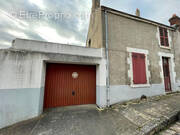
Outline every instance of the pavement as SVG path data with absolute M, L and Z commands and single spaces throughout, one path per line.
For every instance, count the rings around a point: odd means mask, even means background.
M 165 130 L 159 133 L 159 135 L 180 135 L 180 121 L 178 122 L 177 122 L 169 127 Z
M 30 120 L 22 122 L 6 128 L 0 130 L 0 135 L 150 135 L 159 133 L 159 131 L 165 129 L 169 125 L 173 123 L 178 120 L 178 115 L 180 112 L 180 94 L 176 93 L 171 95 L 152 97 L 147 99 L 141 100 L 135 100 L 119 104 L 114 105 L 110 108 L 105 109 L 103 110 L 99 109 L 94 105 L 88 105 L 65 107 L 50 109 L 46 110 L 40 117 Z

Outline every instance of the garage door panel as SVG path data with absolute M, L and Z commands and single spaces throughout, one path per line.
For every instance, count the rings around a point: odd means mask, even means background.
M 63 106 L 75 105 L 86 104 L 95 104 L 96 102 L 96 67 L 94 66 L 74 65 L 58 64 L 47 64 L 46 77 L 45 90 L 45 94 L 44 107 L 47 108 Z M 79 76 L 74 78 L 73 78 L 72 74 L 74 73 Z

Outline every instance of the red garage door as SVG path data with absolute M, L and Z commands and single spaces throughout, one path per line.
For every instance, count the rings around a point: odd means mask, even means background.
M 76 105 L 87 104 L 96 104 L 96 66 L 77 65 L 57 64 L 47 64 L 46 75 L 44 104 L 44 108 L 50 108 L 64 106 Z

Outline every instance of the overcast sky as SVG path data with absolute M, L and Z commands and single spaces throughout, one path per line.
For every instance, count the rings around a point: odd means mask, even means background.
M 92 2 L 91 4 L 91 0 L 0 0 L 0 44 L 1 48 L 6 46 L 10 46 L 13 39 L 17 38 L 21 38 L 39 40 L 52 42 L 63 43 L 78 45 L 85 45 L 87 34 L 89 22 L 89 18 Z M 142 17 L 163 23 L 169 25 L 168 20 L 171 16 L 175 13 L 180 16 L 180 0 L 101 0 L 101 5 L 107 6 L 112 8 L 132 14 L 136 13 L 135 12 L 136 8 L 139 8 L 141 12 L 141 17 Z

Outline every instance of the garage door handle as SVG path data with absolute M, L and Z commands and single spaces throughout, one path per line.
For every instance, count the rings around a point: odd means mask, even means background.
M 75 96 L 75 91 L 72 91 L 72 95 Z

